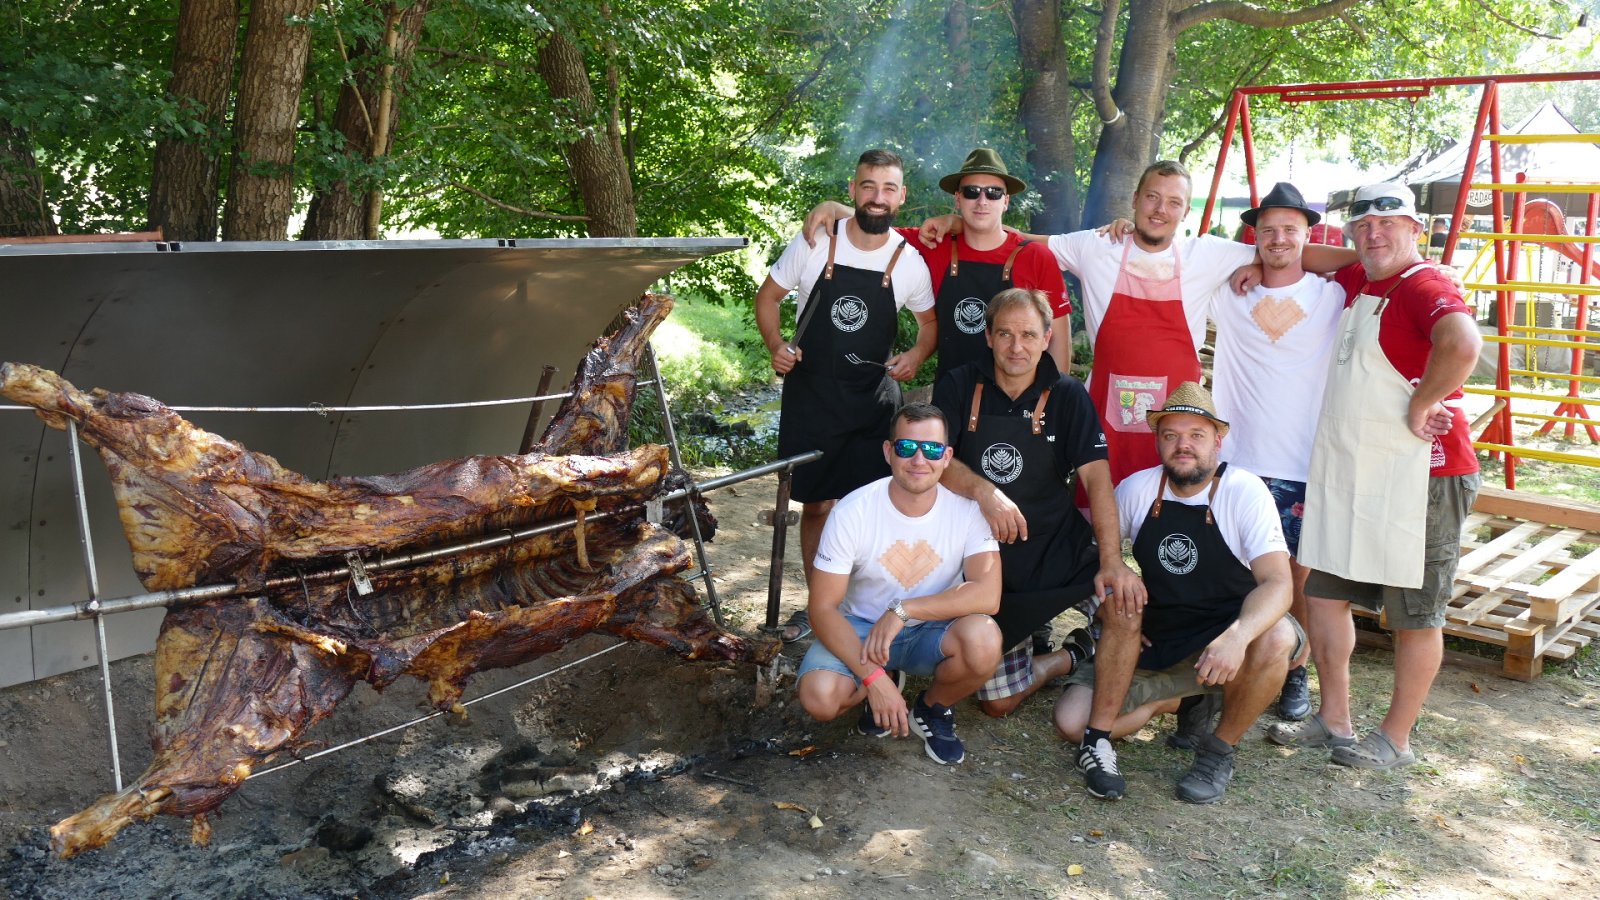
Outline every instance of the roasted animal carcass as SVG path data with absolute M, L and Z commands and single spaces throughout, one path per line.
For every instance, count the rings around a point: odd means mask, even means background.
M 405 674 L 428 682 L 430 703 L 453 710 L 473 672 L 517 665 L 597 630 L 664 646 L 684 656 L 764 663 L 776 655 L 775 641 L 751 642 L 717 628 L 678 575 L 690 562 L 680 536 L 646 520 L 639 504 L 659 493 L 668 465 L 664 446 L 623 449 L 639 360 L 653 329 L 671 308 L 670 298 L 648 294 L 627 311 L 617 332 L 592 346 L 540 445 L 528 454 L 454 459 L 390 476 L 311 481 L 264 455 L 197 428 L 148 396 L 77 390 L 54 373 L 21 364 L 0 364 L 0 395 L 31 406 L 54 428 L 71 421 L 106 463 L 140 580 L 150 590 L 236 581 L 244 594 L 173 608 L 164 620 L 156 651 L 155 758 L 135 783 L 52 827 L 53 848 L 64 858 L 101 846 L 130 822 L 160 813 L 193 816 L 196 841 L 209 839 L 206 815 L 238 788 L 256 765 L 295 747 L 308 728 L 332 712 L 359 679 L 382 688 Z M 371 594 L 359 595 L 348 580 L 318 574 L 340 566 L 346 553 L 406 553 L 574 514 L 579 524 L 501 546 L 467 550 L 405 567 L 374 570 Z M 684 514 L 715 524 L 701 506 L 685 503 Z

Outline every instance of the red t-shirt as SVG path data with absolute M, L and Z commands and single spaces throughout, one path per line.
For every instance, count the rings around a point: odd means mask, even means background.
M 1356 263 L 1339 270 L 1334 278 L 1346 291 L 1348 308 L 1361 292 L 1380 298 L 1393 287 L 1379 323 L 1379 344 L 1389 362 L 1414 386 L 1421 381 L 1432 349 L 1431 332 L 1440 317 L 1453 312 L 1472 315 L 1457 288 L 1432 265 L 1394 286 L 1404 272 L 1369 284 L 1362 266 Z M 1436 477 L 1479 472 L 1478 460 L 1472 447 L 1467 419 L 1461 408 L 1451 405 L 1454 422 L 1449 433 L 1435 438 L 1429 474 Z M 1461 398 L 1464 394 L 1458 389 L 1448 394 L 1447 401 Z
M 1014 287 L 1042 290 L 1047 294 L 1055 319 L 1070 315 L 1071 305 L 1067 296 L 1063 277 L 1054 256 L 1042 242 L 1034 242 L 1023 248 L 1012 267 L 1012 283 Z M 917 228 L 897 228 L 908 244 L 920 252 L 929 270 L 933 292 L 936 297 L 950 266 L 950 240 L 941 241 L 933 250 L 921 244 Z M 961 234 L 956 238 L 960 243 L 960 259 L 966 261 L 1003 265 L 1021 240 L 1017 234 L 1007 231 L 1003 243 L 993 250 L 979 251 L 972 249 Z

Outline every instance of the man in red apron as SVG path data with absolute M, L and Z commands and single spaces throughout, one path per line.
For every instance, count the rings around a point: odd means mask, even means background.
M 1086 630 L 1074 631 L 1060 651 L 1036 654 L 1027 636 L 1072 606 L 1091 619 L 1105 593 L 1142 597 L 1143 583 L 1123 562 L 1115 501 L 1105 458 L 1105 439 L 1082 383 L 1060 372 L 1045 352 L 1051 337 L 1049 307 L 1042 292 L 1011 288 L 993 297 L 986 309 L 988 359 L 958 367 L 935 385 L 934 400 L 953 424 L 950 440 L 956 458 L 945 471 L 941 482 L 958 494 L 977 501 L 1000 543 L 1004 585 L 997 620 L 1007 652 L 996 675 L 978 691 L 983 710 L 992 716 L 1005 715 L 1050 679 L 1066 674 L 1093 654 L 1093 641 Z M 1093 529 L 1076 508 L 1068 484 L 1074 474 L 1086 486 L 1093 512 Z
M 1478 466 L 1465 416 L 1455 401 L 1477 361 L 1482 339 L 1458 289 L 1418 252 L 1423 225 L 1407 185 L 1378 183 L 1357 190 L 1345 228 L 1362 261 L 1335 276 L 1350 298 L 1342 315 L 1311 458 L 1300 558 L 1312 571 L 1306 583 L 1314 655 L 1321 683 L 1321 710 L 1303 723 L 1274 725 L 1267 737 L 1279 745 L 1333 747 L 1333 762 L 1362 768 L 1391 769 L 1415 762 L 1408 741 L 1442 659 L 1442 630 L 1460 550 L 1461 529 L 1479 488 Z M 1389 709 L 1380 726 L 1358 742 L 1354 739 L 1349 698 L 1349 660 L 1355 641 L 1349 602 L 1382 610 L 1395 638 L 1395 685 Z
M 755 302 L 756 323 L 770 352 L 774 371 L 785 378 L 779 428 L 780 457 L 821 449 L 824 457 L 795 471 L 791 497 L 802 504 L 800 540 L 808 585 L 815 574 L 814 557 L 832 504 L 852 490 L 889 474 L 881 449 L 900 398 L 898 383 L 912 378 L 935 344 L 933 300 L 927 271 L 918 254 L 905 252 L 905 241 L 889 227 L 905 196 L 903 166 L 897 154 L 875 149 L 861 155 L 848 191 L 859 212 L 814 248 L 802 234 L 791 241 L 758 292 Z M 905 353 L 892 355 L 899 308 L 910 307 L 918 323 L 917 343 Z M 805 300 L 797 313 L 797 336 L 786 341 L 779 329 L 779 303 L 793 289 Z
M 984 310 L 989 300 L 1003 289 L 1015 287 L 1044 291 L 1051 305 L 1052 322 L 1049 352 L 1061 372 L 1069 373 L 1072 357 L 1070 306 L 1061 272 L 1042 240 L 1029 240 L 1003 227 L 1003 216 L 1009 208 L 1011 196 L 1026 191 L 1027 184 L 1009 173 L 998 152 L 981 147 L 968 154 L 960 170 L 942 177 L 939 187 L 952 195 L 964 229 L 952 239 L 927 246 L 918 240 L 918 228 L 895 229 L 922 255 L 930 274 L 938 316 L 937 382 L 947 372 L 967 363 L 991 358 L 985 338 Z M 808 214 L 803 232 L 813 238 L 832 222 L 855 215 L 852 208 L 826 200 Z
M 1156 713 L 1177 712 L 1181 725 L 1189 718 L 1187 739 L 1195 752 L 1194 766 L 1176 785 L 1179 799 L 1205 804 L 1221 799 L 1233 773 L 1235 747 L 1252 723 L 1276 698 L 1289 665 L 1305 656 L 1304 634 L 1288 614 L 1291 592 L 1287 550 L 1272 497 L 1257 475 L 1217 462 L 1228 423 L 1218 418 L 1209 392 L 1191 381 L 1175 387 L 1163 408 L 1147 414 L 1160 450 L 1161 465 L 1134 474 L 1117 486 L 1116 497 L 1122 536 L 1131 537 L 1149 599 L 1142 606 L 1117 593 L 1107 600 L 1098 613 L 1105 629 L 1094 661 L 1069 675 L 1069 689 L 1058 702 L 1054 720 L 1064 739 L 1080 741 L 1077 763 L 1093 796 L 1114 801 L 1127 790 L 1111 741 L 1138 730 Z M 1222 718 L 1212 731 L 1204 697 L 1222 694 Z

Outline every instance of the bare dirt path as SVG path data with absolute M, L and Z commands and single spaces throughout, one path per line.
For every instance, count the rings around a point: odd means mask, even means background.
M 61 770 L 91 766 L 98 738 L 70 718 L 95 722 L 92 693 L 71 682 L 0 694 L 0 791 L 13 800 L 48 795 L 49 807 L 0 810 L 0 890 L 27 897 L 429 897 L 446 898 L 993 896 L 1000 897 L 1244 896 L 1593 897 L 1600 869 L 1600 666 L 1520 684 L 1474 668 L 1445 667 L 1414 740 L 1422 764 L 1400 774 L 1365 773 L 1328 765 L 1325 753 L 1287 751 L 1264 743 L 1258 726 L 1242 744 L 1237 778 L 1222 803 L 1198 808 L 1171 798 L 1188 756 L 1164 747 L 1170 716 L 1128 741 L 1121 754 L 1131 794 L 1110 805 L 1087 796 L 1048 720 L 1052 692 L 1043 692 L 1007 720 L 988 720 L 969 705 L 957 710 L 968 762 L 940 768 L 914 740 L 875 740 L 850 734 L 853 721 L 817 726 L 803 719 L 785 684 L 764 708 L 749 670 L 679 663 L 658 650 L 630 646 L 475 711 L 466 727 L 426 725 L 395 739 L 293 769 L 306 772 L 248 789 L 223 809 L 212 849 L 189 847 L 181 823 L 135 826 L 107 850 L 65 863 L 43 857 L 41 825 L 93 796 Z M 774 496 L 771 478 L 717 491 L 710 499 L 721 524 L 711 557 L 731 626 L 753 634 L 764 613 L 770 531 L 755 521 Z M 64 767 L 32 725 L 39 691 L 80 699 L 75 714 L 53 705 L 54 731 L 80 735 Z M 1387 689 L 1388 653 L 1360 651 L 1353 672 L 1358 697 L 1377 698 Z M 334 716 L 349 731 L 382 721 L 377 700 Z M 802 601 L 797 564 L 787 570 L 784 614 Z M 1382 713 L 1368 701 L 1359 728 L 1370 728 Z M 528 805 L 539 792 L 554 798 L 550 806 Z M 605 648 L 598 640 L 568 654 Z

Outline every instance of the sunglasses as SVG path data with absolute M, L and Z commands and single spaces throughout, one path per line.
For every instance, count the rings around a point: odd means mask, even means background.
M 918 441 L 910 439 L 897 439 L 892 442 L 893 451 L 897 457 L 904 459 L 912 458 L 920 448 L 924 458 L 930 461 L 936 461 L 943 458 L 949 448 L 944 442 L 930 441 Z
M 1360 200 L 1352 203 L 1350 209 L 1352 218 L 1367 214 L 1371 209 L 1380 212 L 1391 212 L 1401 208 L 1406 205 L 1405 200 L 1395 197 L 1386 196 L 1367 200 Z
M 1005 187 L 996 186 L 963 185 L 960 189 L 961 196 L 968 200 L 977 200 L 981 195 L 992 201 L 997 201 L 1007 196 Z

